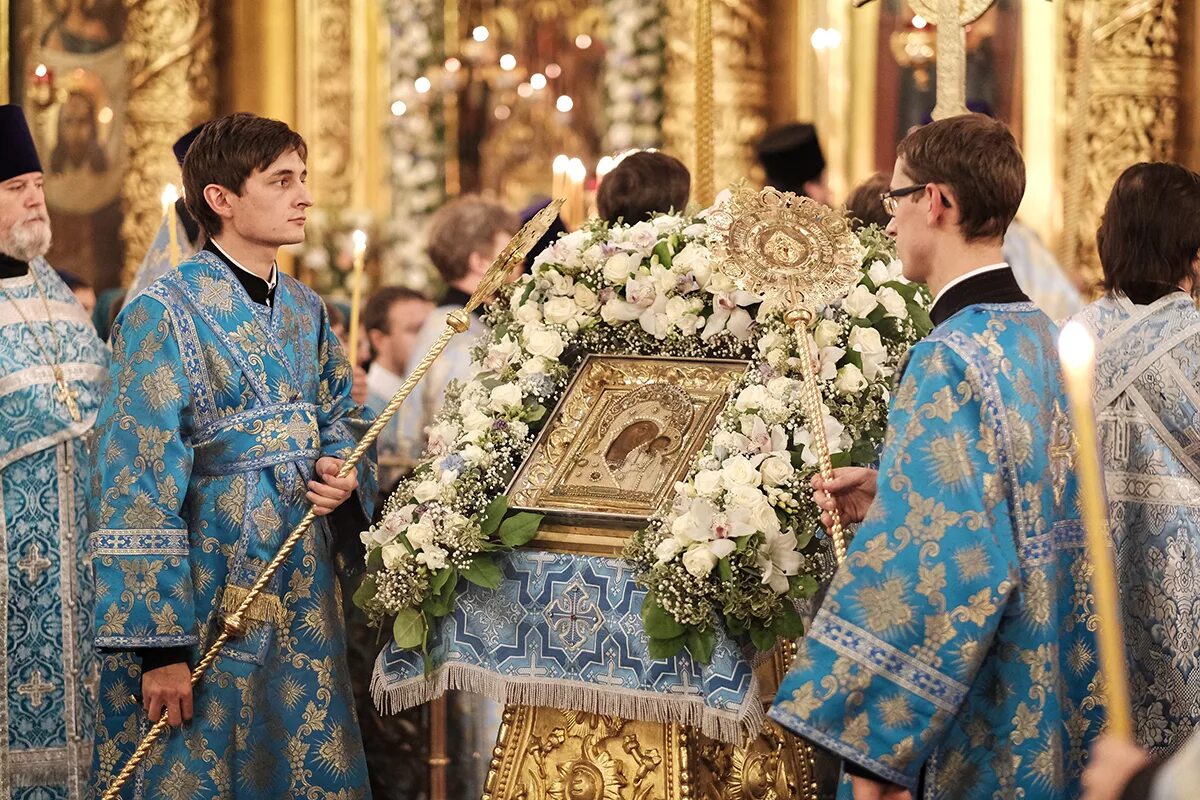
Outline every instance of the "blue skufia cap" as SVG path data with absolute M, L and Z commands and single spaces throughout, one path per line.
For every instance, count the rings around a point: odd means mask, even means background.
M 44 172 L 23 110 L 18 104 L 0 105 L 0 181 L 6 181 L 23 174 Z
M 207 122 L 196 126 L 178 139 L 174 144 L 172 149 L 175 156 L 180 167 L 182 167 L 187 151 L 203 129 Z

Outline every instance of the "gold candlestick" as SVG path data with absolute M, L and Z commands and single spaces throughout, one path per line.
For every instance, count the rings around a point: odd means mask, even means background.
M 1070 322 L 1063 329 L 1059 339 L 1059 349 L 1075 432 L 1077 450 L 1076 467 L 1082 512 L 1087 538 L 1087 549 L 1092 565 L 1092 588 L 1095 601 L 1100 666 L 1110 733 L 1132 741 L 1132 730 L 1127 671 L 1115 573 L 1108 532 L 1107 506 L 1097 442 L 1097 432 L 1092 402 L 1095 344 L 1087 330 L 1077 322 Z
M 365 255 L 367 244 L 367 234 L 361 230 L 354 230 L 353 235 L 354 251 L 352 299 L 349 326 L 349 336 L 348 355 L 352 368 L 358 365 L 358 345 L 363 283 L 363 277 L 365 265 Z
M 182 257 L 178 238 L 176 208 L 175 204 L 180 197 L 174 184 L 169 183 L 165 186 L 161 199 L 164 215 L 168 229 L 170 266 L 174 267 L 182 261 Z

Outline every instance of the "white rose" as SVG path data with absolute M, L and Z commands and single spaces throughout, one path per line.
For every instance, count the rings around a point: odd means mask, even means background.
M 697 313 L 697 300 L 689 300 L 677 296 L 671 298 L 667 303 L 665 309 L 667 321 L 676 328 L 686 333 L 690 333 L 699 329 L 703 324 L 701 319 Z
M 490 346 L 482 366 L 489 371 L 498 372 L 511 361 L 513 356 L 519 351 L 518 344 L 506 335 L 500 342 Z
M 823 319 L 817 325 L 813 333 L 813 337 L 819 347 L 830 347 L 836 345 L 842 334 L 842 329 L 839 324 L 831 320 Z
M 410 526 L 406 532 L 406 537 L 410 545 L 415 549 L 422 549 L 432 545 L 436 536 L 436 532 L 432 525 L 422 522 L 417 522 Z
M 865 286 L 859 285 L 844 299 L 842 307 L 851 317 L 865 319 L 878 305 L 876 296 Z
M 683 545 L 680 541 L 673 537 L 669 537 L 660 542 L 655 549 L 655 555 L 659 565 L 665 564 L 675 558 L 681 550 Z
M 462 448 L 460 453 L 464 460 L 469 464 L 479 463 L 484 461 L 487 456 L 487 452 L 477 445 L 471 444 Z
M 631 274 L 640 266 L 640 259 L 635 255 L 623 252 L 619 252 L 611 256 L 604 265 L 603 276 L 608 283 L 618 286 L 623 285 Z
M 546 322 L 550 324 L 565 324 L 576 317 L 578 309 L 573 299 L 569 297 L 554 297 L 546 302 L 543 307 L 543 314 Z
M 463 416 L 463 427 L 465 432 L 478 432 L 486 430 L 491 427 L 493 421 L 492 417 L 484 413 L 479 408 L 473 408 Z
M 898 319 L 904 319 L 907 315 L 906 301 L 896 290 L 890 287 L 884 287 L 878 293 L 877 298 L 880 304 L 882 304 L 889 315 Z
M 779 486 L 791 478 L 795 471 L 789 459 L 782 456 L 769 456 L 760 466 L 760 472 L 763 484 L 767 486 Z
M 574 291 L 573 296 L 574 301 L 579 309 L 588 314 L 594 314 L 599 308 L 598 295 L 585 285 L 581 284 L 577 284 Z
M 717 556 L 705 546 L 696 546 L 686 552 L 682 559 L 685 569 L 693 576 L 699 578 L 706 578 L 718 562 Z
M 886 283 L 892 278 L 887 266 L 880 260 L 874 260 L 868 270 L 868 276 L 877 288 Z
M 758 486 L 761 477 L 758 472 L 748 459 L 742 456 L 733 456 L 726 460 L 722 466 L 721 475 L 725 485 L 732 487 L 739 486 Z
M 717 470 L 701 470 L 696 475 L 694 481 L 696 492 L 700 495 L 707 497 L 711 497 L 717 494 L 722 488 L 722 473 Z
M 548 360 L 540 356 L 534 356 L 523 362 L 518 372 L 518 376 L 522 378 L 530 378 L 547 372 L 550 366 Z
M 497 386 L 491 390 L 488 408 L 499 413 L 503 413 L 513 407 L 521 405 L 523 397 L 520 387 L 513 383 L 508 383 Z
M 408 551 L 402 544 L 397 543 L 384 546 L 381 553 L 385 568 L 392 570 L 398 569 L 401 565 L 404 559 L 408 555 Z
M 441 487 L 437 481 L 427 479 L 422 481 L 415 486 L 413 493 L 414 498 L 420 503 L 425 503 L 437 497 Z
M 751 506 L 747 509 L 751 523 L 757 530 L 769 535 L 781 533 L 781 525 L 773 507 L 767 501 L 759 504 Z
M 893 259 L 887 266 L 890 279 L 908 282 L 903 275 L 903 263 L 898 259 Z
M 612 298 L 605 303 L 601 309 L 600 316 L 605 323 L 614 326 L 621 322 L 627 322 L 637 319 L 642 314 L 642 309 L 617 298 Z
M 527 326 L 532 325 L 540 324 L 542 320 L 540 309 L 536 303 L 526 302 L 516 307 L 513 313 L 516 320 Z
M 777 331 L 771 331 L 761 336 L 758 342 L 758 351 L 762 354 L 766 354 L 770 351 L 778 348 L 785 343 L 783 338 Z
M 550 359 L 557 359 L 564 350 L 565 344 L 561 336 L 553 330 L 542 328 L 525 332 L 526 348 L 530 354 Z
M 883 363 L 887 357 L 887 350 L 883 344 L 879 333 L 876 329 L 856 326 L 851 329 L 848 342 L 851 348 L 859 353 L 863 362 L 863 372 L 868 381 L 873 381 L 880 377 L 886 377 Z
M 443 569 L 446 565 L 446 559 L 448 552 L 444 549 L 436 545 L 432 545 L 416 555 L 416 562 L 424 564 L 429 570 L 438 570 Z
M 743 412 L 760 408 L 764 405 L 767 397 L 767 392 L 764 386 L 757 384 L 753 384 L 743 389 L 738 396 L 735 402 L 736 409 Z
M 835 383 L 835 387 L 841 392 L 845 394 L 855 394 L 861 391 L 867 387 L 868 383 L 860 369 L 851 363 L 839 369 Z

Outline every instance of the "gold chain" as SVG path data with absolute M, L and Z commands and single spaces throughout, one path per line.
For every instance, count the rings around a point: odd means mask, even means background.
M 74 392 L 67 383 L 61 366 L 62 356 L 62 345 L 49 306 L 47 297 L 31 264 L 30 274 L 41 299 L 55 347 L 53 359 L 35 328 L 25 315 L 20 305 L 0 280 L 0 290 L 16 310 L 22 321 L 30 331 L 43 358 L 51 369 L 56 383 L 55 396 L 66 406 L 73 421 L 80 422 L 81 418 Z

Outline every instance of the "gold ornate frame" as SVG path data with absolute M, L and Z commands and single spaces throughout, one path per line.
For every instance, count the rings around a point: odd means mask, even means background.
M 510 506 L 548 515 L 536 544 L 551 549 L 608 554 L 623 546 L 628 536 L 672 496 L 674 483 L 684 476 L 695 453 L 701 448 L 730 394 L 734 381 L 750 367 L 747 361 L 589 355 L 576 373 L 508 489 Z M 610 485 L 579 491 L 580 482 L 566 483 L 582 458 L 602 456 L 592 447 L 608 448 L 620 434 L 605 433 L 620 421 L 635 422 L 631 409 L 656 401 L 637 399 L 655 387 L 663 387 L 663 394 L 674 393 L 690 405 L 686 417 L 659 427 L 659 434 L 671 440 L 664 472 L 648 492 Z

